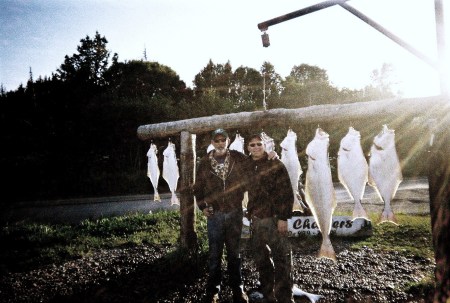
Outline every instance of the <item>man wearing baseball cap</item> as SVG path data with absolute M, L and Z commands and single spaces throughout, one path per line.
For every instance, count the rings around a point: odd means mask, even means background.
M 221 264 L 223 250 L 226 246 L 227 254 L 227 268 L 230 286 L 233 292 L 233 302 L 248 302 L 248 298 L 244 291 L 241 273 L 240 243 L 243 221 L 243 215 L 242 202 L 246 188 L 245 168 L 248 157 L 237 151 L 228 149 L 229 141 L 229 135 L 224 129 L 220 128 L 213 131 L 211 135 L 211 143 L 214 149 L 201 159 L 197 172 L 194 192 L 198 206 L 207 218 L 207 223 L 209 250 L 209 273 L 206 292 L 206 302 L 219 302 L 219 294 L 222 277 Z M 277 152 L 271 152 L 268 159 L 278 159 Z

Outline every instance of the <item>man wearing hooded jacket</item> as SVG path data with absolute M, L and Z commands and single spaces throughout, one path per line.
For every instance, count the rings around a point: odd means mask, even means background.
M 244 178 L 244 164 L 247 157 L 242 153 L 228 149 L 229 137 L 226 131 L 222 129 L 217 129 L 212 133 L 211 143 L 215 148 L 201 160 L 198 168 L 194 188 L 194 192 L 198 207 L 207 218 L 207 226 L 209 250 L 209 272 L 206 290 L 206 302 L 219 302 L 219 291 L 222 278 L 221 263 L 224 245 L 227 251 L 227 270 L 229 278 L 229 283 L 233 293 L 233 303 L 248 302 L 248 298 L 243 289 L 241 272 L 240 242 L 243 220 L 242 201 L 245 193 Z
M 247 147 L 250 154 L 246 167 L 248 187 L 248 215 L 251 221 L 252 247 L 261 285 L 261 291 L 264 296 L 264 302 L 294 303 L 292 290 L 293 284 L 291 271 L 292 265 L 291 251 L 287 236 L 288 230 L 287 220 L 291 218 L 294 198 L 288 173 L 286 168 L 280 160 L 269 161 L 261 136 L 257 134 L 250 137 Z

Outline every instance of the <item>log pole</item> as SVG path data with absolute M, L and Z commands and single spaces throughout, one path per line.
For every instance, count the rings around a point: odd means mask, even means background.
M 371 117 L 390 117 L 393 119 L 400 117 L 406 120 L 413 117 L 420 116 L 439 116 L 442 112 L 450 111 L 450 104 L 446 99 L 440 96 L 432 96 L 434 97 L 403 99 L 394 99 L 343 104 L 336 104 L 318 105 L 307 107 L 292 109 L 277 108 L 265 111 L 244 112 L 221 115 L 215 115 L 155 124 L 142 125 L 137 128 L 137 137 L 142 140 L 147 140 L 158 137 L 161 138 L 178 135 L 181 131 L 187 131 L 195 134 L 199 134 L 211 131 L 218 128 L 230 129 L 251 127 L 256 128 L 261 128 L 265 126 L 278 126 L 287 125 L 291 126 L 312 123 L 320 124 L 330 122 L 363 119 Z
M 196 154 L 195 150 L 196 140 L 196 135 L 183 130 L 181 133 L 180 164 L 181 168 L 180 179 L 181 185 L 179 190 L 180 194 L 180 213 L 181 217 L 180 224 L 180 235 L 182 248 L 191 251 L 197 251 L 197 235 L 195 229 L 195 208 L 194 197 L 192 193 L 192 190 L 195 179 L 195 164 Z

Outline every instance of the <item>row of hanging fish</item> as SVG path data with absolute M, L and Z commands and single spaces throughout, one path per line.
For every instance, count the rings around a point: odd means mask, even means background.
M 390 206 L 391 201 L 395 194 L 402 179 L 400 165 L 395 146 L 395 132 L 384 125 L 382 131 L 374 138 L 374 142 L 371 148 L 370 168 L 365 158 L 361 145 L 359 132 L 350 126 L 348 133 L 341 141 L 337 159 L 338 178 L 354 201 L 353 219 L 358 218 L 369 219 L 361 203 L 367 183 L 375 188 L 379 196 L 386 205 L 380 218 L 380 222 L 397 222 Z M 281 154 L 281 160 L 285 165 L 288 171 L 295 200 L 293 209 L 302 211 L 307 207 L 302 202 L 299 187 L 299 183 L 302 172 L 296 146 L 297 134 L 289 128 L 286 136 L 280 145 L 282 149 Z M 320 163 L 328 159 L 329 136 L 323 130 L 317 129 L 315 139 L 320 140 L 327 143 L 320 147 L 313 140 L 310 149 L 311 153 L 315 152 L 318 147 L 323 149 L 324 160 L 315 163 Z M 244 148 L 244 140 L 238 133 L 229 148 L 245 153 Z M 274 140 L 263 131 L 261 136 L 268 152 L 273 151 L 275 147 Z M 313 198 L 310 184 L 309 189 L 309 199 Z M 328 184 L 331 173 L 327 172 L 326 176 Z M 308 152 L 307 148 L 308 161 L 313 159 Z M 325 163 L 323 167 L 329 167 L 329 163 Z M 208 152 L 212 149 L 212 145 L 208 148 Z M 320 177 L 325 178 L 322 172 Z M 317 185 L 319 189 L 323 185 Z M 305 202 L 309 202 L 307 197 Z
M 380 222 L 397 222 L 390 204 L 395 195 L 402 178 L 400 163 L 395 146 L 395 132 L 383 124 L 382 131 L 375 137 L 371 146 L 369 164 L 365 159 L 360 140 L 360 133 L 351 127 L 346 135 L 342 138 L 338 152 L 337 165 L 338 178 L 354 201 L 353 218 L 362 218 L 369 219 L 361 203 L 367 183 L 375 188 L 380 198 L 384 203 L 384 208 L 380 217 Z M 331 174 L 331 169 L 328 156 L 329 136 L 324 130 L 317 128 L 314 139 L 307 145 L 306 152 L 308 159 L 308 168 L 305 179 L 305 195 L 306 201 L 318 224 L 323 236 L 323 242 L 319 255 L 334 259 L 335 254 L 328 236 L 331 228 L 332 215 L 336 206 L 336 199 Z M 290 129 L 281 144 L 281 160 L 287 168 L 295 198 L 293 210 L 303 210 L 305 206 L 299 196 L 299 182 L 302 171 L 298 157 L 296 146 L 297 134 Z M 174 144 L 170 142 L 164 151 L 163 176 L 169 186 L 172 195 L 171 204 L 180 204 L 175 193 L 179 176 Z M 160 172 L 158 166 L 156 146 L 152 143 L 147 154 L 148 160 L 148 170 L 147 174 L 154 188 L 154 201 L 161 201 L 157 189 Z M 238 133 L 230 148 L 244 153 L 244 140 Z M 261 135 L 268 152 L 273 151 L 275 147 L 274 140 L 264 132 Z
M 361 200 L 363 196 L 366 182 L 370 185 L 375 188 L 380 198 L 384 203 L 384 208 L 380 218 L 380 223 L 385 222 L 391 222 L 397 225 L 397 221 L 391 207 L 391 203 L 403 178 L 399 159 L 395 145 L 395 131 L 383 125 L 381 132 L 374 137 L 370 150 L 370 156 L 368 165 L 363 154 L 360 142 L 360 133 L 350 127 L 348 133 L 341 141 L 340 148 L 338 154 L 338 173 L 339 179 L 354 200 L 355 204 L 353 212 L 353 218 L 361 217 L 368 218 L 361 204 Z
M 401 167 L 395 146 L 395 132 L 383 124 L 382 132 L 375 136 L 371 147 L 369 164 L 367 162 L 361 146 L 360 133 L 351 126 L 348 133 L 342 138 L 338 152 L 337 169 L 339 180 L 354 201 L 352 219 L 361 218 L 369 219 L 361 203 L 365 190 L 366 184 L 373 186 L 384 204 L 384 208 L 380 218 L 380 222 L 392 222 L 396 224 L 396 219 L 390 204 L 402 179 Z M 332 221 L 332 217 L 336 204 L 335 192 L 332 180 L 331 169 L 328 153 L 329 143 L 329 134 L 320 128 L 317 128 L 314 139 L 307 145 L 306 152 L 308 159 L 308 168 L 305 179 L 305 199 L 316 221 L 322 234 L 322 243 L 318 257 L 325 257 L 335 260 L 335 253 L 329 237 Z M 293 210 L 304 210 L 305 206 L 300 198 L 299 191 L 299 183 L 302 172 L 296 148 L 297 134 L 289 128 L 287 135 L 281 143 L 281 160 L 287 168 L 295 198 Z M 275 147 L 274 139 L 263 132 L 261 136 L 268 152 L 273 151 Z M 230 148 L 243 152 L 244 140 L 238 133 Z
M 171 205 L 180 204 L 175 192 L 176 192 L 179 175 L 179 170 L 177 162 L 175 148 L 175 143 L 169 142 L 167 147 L 164 149 L 163 154 L 164 158 L 163 165 L 163 172 L 162 176 L 167 183 L 169 187 L 171 194 Z M 158 164 L 157 154 L 158 152 L 157 148 L 155 144 L 151 143 L 150 147 L 147 153 L 148 162 L 147 169 L 147 174 L 152 184 L 154 191 L 154 201 L 161 201 L 160 196 L 158 192 L 158 183 L 160 175 L 160 170 Z
M 360 141 L 360 133 L 351 127 L 345 137 L 341 140 L 338 155 L 338 175 L 339 179 L 354 200 L 353 218 L 362 217 L 367 219 L 367 215 L 360 203 L 367 183 L 375 188 L 379 196 L 384 202 L 384 207 L 379 223 L 388 221 L 396 224 L 396 220 L 390 204 L 402 179 L 401 167 L 395 146 L 395 132 L 383 124 L 382 131 L 374 138 L 370 153 L 369 165 L 365 160 Z M 336 201 L 334 189 L 331 178 L 331 172 L 328 155 L 329 135 L 318 127 L 315 137 L 308 145 L 306 151 L 308 158 L 308 168 L 305 187 L 307 201 L 319 226 L 322 236 L 322 243 L 318 257 L 325 257 L 335 260 L 335 253 L 329 237 L 331 226 L 332 215 L 336 206 Z

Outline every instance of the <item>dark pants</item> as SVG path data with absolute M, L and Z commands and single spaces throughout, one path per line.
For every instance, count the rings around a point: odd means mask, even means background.
M 289 302 L 293 302 L 293 298 L 292 289 L 293 285 L 291 273 L 292 265 L 291 251 L 287 236 L 282 236 L 278 233 L 277 226 L 277 218 L 266 218 L 264 219 L 252 219 L 252 248 L 254 252 L 254 257 L 256 265 L 258 269 L 262 292 L 265 298 L 276 298 L 279 303 Z
M 231 212 L 225 213 L 216 210 L 213 215 L 208 217 L 207 224 L 209 247 L 209 275 L 207 285 L 207 292 L 219 292 L 222 277 L 221 264 L 224 246 L 226 247 L 227 265 L 227 270 L 229 277 L 229 284 L 233 291 L 237 291 L 242 286 L 241 270 L 240 243 L 243 220 L 243 213 L 241 208 Z

